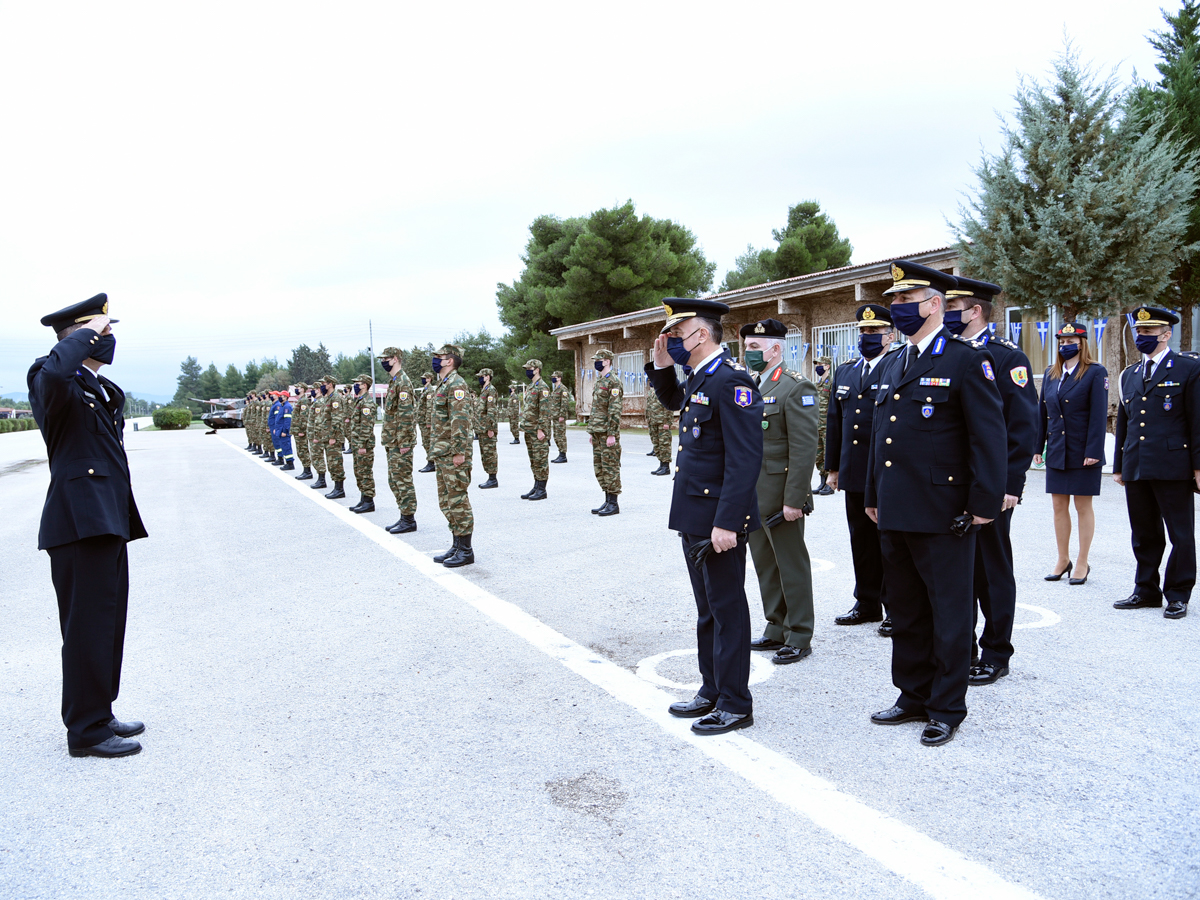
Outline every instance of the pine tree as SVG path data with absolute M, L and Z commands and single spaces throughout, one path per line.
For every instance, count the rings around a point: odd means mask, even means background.
M 222 383 L 221 376 L 214 363 L 210 363 L 209 367 L 201 374 L 198 383 L 198 392 L 195 396 L 203 400 L 220 398 L 222 389 Z
M 782 229 L 773 229 L 773 236 L 778 243 L 778 248 L 757 250 L 748 244 L 746 253 L 738 257 L 734 269 L 728 272 L 719 290 L 723 292 L 753 285 L 840 267 L 849 264 L 853 249 L 849 240 L 841 237 L 833 220 L 820 210 L 820 204 L 815 201 L 804 201 L 789 208 L 787 225 Z
M 193 397 L 200 397 L 200 383 L 201 371 L 197 358 L 189 356 L 180 365 L 181 373 L 177 378 L 177 390 L 172 401 L 173 406 L 185 407 L 195 412 L 201 412 L 201 405 L 187 399 Z
M 227 398 L 237 398 L 242 396 L 245 392 L 245 383 L 242 375 L 235 364 L 230 363 L 221 381 L 221 396 Z

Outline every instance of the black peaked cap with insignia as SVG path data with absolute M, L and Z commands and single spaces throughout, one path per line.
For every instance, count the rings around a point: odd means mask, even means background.
M 776 339 L 787 338 L 787 328 L 781 321 L 771 318 L 756 322 L 745 325 L 740 329 L 740 336 L 745 337 L 753 337 L 757 336 Z
M 1001 286 L 991 283 L 959 276 L 955 276 L 956 287 L 946 292 L 946 297 L 974 298 L 991 302 L 1002 290 Z
M 1063 325 L 1056 334 L 1056 338 L 1067 337 L 1078 337 L 1085 341 L 1088 339 L 1088 329 L 1080 323 L 1076 322 L 1068 322 Z
M 892 264 L 890 273 L 893 279 L 893 286 L 883 292 L 885 295 L 894 294 L 926 287 L 939 291 L 944 294 L 956 289 L 957 281 L 953 275 L 906 260 L 898 260 Z
M 1134 326 L 1173 326 L 1179 324 L 1180 320 L 1178 316 L 1166 309 L 1144 306 L 1140 306 L 1131 312 Z
M 108 299 L 106 293 L 100 293 L 91 298 L 42 317 L 40 323 L 51 328 L 57 333 L 75 324 L 83 323 L 95 318 L 108 315 Z M 111 319 L 110 322 L 117 323 L 118 319 Z
M 728 305 L 717 301 L 688 298 L 673 298 L 665 298 L 662 302 L 667 319 L 660 333 L 664 333 L 672 327 L 688 318 L 698 316 L 718 321 L 731 310 Z
M 866 304 L 856 309 L 856 320 L 859 328 L 882 326 L 893 326 L 892 314 L 889 308 L 878 304 Z

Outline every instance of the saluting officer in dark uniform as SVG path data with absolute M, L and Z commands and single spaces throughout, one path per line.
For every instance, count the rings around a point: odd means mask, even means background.
M 62 638 L 63 692 L 62 715 L 68 731 L 68 749 L 72 756 L 120 757 L 140 752 L 141 744 L 129 738 L 145 730 L 141 722 L 121 722 L 114 718 L 112 704 L 118 697 L 128 602 L 128 541 L 147 536 L 132 493 L 123 437 L 125 395 L 116 384 L 98 375 L 99 367 L 113 362 L 116 340 L 111 333 L 107 295 L 102 294 L 41 318 L 41 323 L 53 329 L 59 340 L 49 354 L 36 360 L 27 375 L 28 394 L 32 411 L 46 443 L 50 469 L 50 483 L 42 515 L 37 548 L 47 550 L 58 603 Z
M 978 343 L 959 339 L 943 326 L 945 292 L 957 288 L 953 276 L 904 260 L 892 265 L 891 312 L 895 326 L 908 336 L 909 345 L 888 358 L 881 373 L 865 492 L 866 512 L 878 523 L 888 580 L 888 609 L 894 626 L 892 676 L 900 695 L 894 706 L 871 716 L 874 723 L 891 725 L 914 720 L 927 721 L 920 742 L 931 747 L 949 742 L 965 716 L 973 620 L 972 583 L 976 531 L 999 515 L 1005 489 L 1006 433 L 992 356 Z
M 999 285 L 957 276 L 957 287 L 947 293 L 947 310 L 943 323 L 952 333 L 984 345 L 993 358 L 995 381 L 1000 393 L 1007 436 L 1007 473 L 1001 514 L 992 522 L 981 527 L 976 535 L 974 582 L 974 618 L 981 608 L 986 623 L 979 642 L 982 652 L 968 679 L 970 686 L 988 685 L 1009 674 L 1008 663 L 1014 651 L 1011 641 L 1016 607 L 1016 591 L 1011 540 L 1011 518 L 1024 490 L 1026 475 L 1035 452 L 1039 426 L 1039 405 L 1027 355 L 1013 342 L 992 336 L 987 326 L 991 317 L 994 298 L 1002 291 Z M 973 660 L 975 655 L 975 632 L 971 634 Z
M 691 729 L 698 734 L 718 734 L 753 725 L 751 696 L 749 690 L 751 622 L 744 584 L 748 534 L 760 527 L 756 487 L 763 455 L 762 402 L 751 376 L 723 350 L 720 317 L 730 310 L 725 304 L 707 300 L 668 298 L 663 301 L 668 319 L 654 345 L 654 356 L 644 369 L 661 402 L 668 410 L 682 410 L 669 527 L 679 532 L 698 610 L 697 645 L 702 687 L 692 700 L 671 704 L 669 711 L 679 717 L 698 718 Z M 710 540 L 711 552 L 699 560 L 692 557 Z M 679 384 L 673 366 L 683 365 L 687 380 Z
M 860 360 L 838 367 L 834 376 L 827 414 L 826 437 L 826 465 L 830 468 L 826 484 L 846 494 L 845 505 L 855 576 L 855 605 L 850 611 L 834 620 L 837 625 L 854 625 L 884 620 L 884 573 L 878 526 L 866 513 L 864 501 L 873 416 L 881 369 L 895 336 L 890 309 L 876 304 L 866 304 L 855 311 L 860 335 L 859 342 Z M 892 625 L 885 621 L 879 633 L 890 637 Z
M 1142 306 L 1133 311 L 1137 347 L 1144 359 L 1126 370 L 1121 374 L 1113 481 L 1124 486 L 1131 529 L 1132 548 L 1137 562 L 1134 594 L 1113 604 L 1118 610 L 1162 606 L 1164 593 L 1167 601 L 1164 618 L 1184 618 L 1196 578 L 1195 524 L 1193 490 L 1200 490 L 1200 362 L 1174 353 L 1167 345 L 1178 317 L 1165 309 Z M 1163 525 L 1173 545 L 1159 589 L 1159 568 L 1165 547 Z

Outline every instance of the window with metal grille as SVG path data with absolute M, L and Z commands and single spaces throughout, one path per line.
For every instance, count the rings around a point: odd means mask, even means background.
M 811 358 L 814 362 L 818 357 L 827 356 L 831 358 L 835 368 L 860 356 L 858 348 L 859 329 L 856 322 L 814 327 L 812 333 L 812 349 Z M 811 377 L 813 373 L 811 365 L 807 365 L 805 370 Z
M 644 351 L 623 352 L 616 356 L 614 369 L 624 388 L 625 395 L 631 397 L 641 397 L 645 395 L 647 379 L 644 372 L 645 358 Z

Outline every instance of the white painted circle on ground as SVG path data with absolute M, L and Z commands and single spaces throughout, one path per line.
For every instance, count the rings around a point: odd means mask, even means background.
M 1017 607 L 1039 614 L 1042 619 L 1032 622 L 1013 625 L 1014 629 L 1021 629 L 1047 627 L 1053 626 L 1058 624 L 1062 621 L 1059 615 L 1048 609 L 1024 603 L 1015 603 Z
M 657 672 L 657 666 L 666 659 L 685 656 L 697 655 L 697 649 L 681 649 L 661 653 L 647 658 L 637 663 L 636 674 L 641 678 L 653 684 L 677 690 L 698 691 L 702 685 L 698 683 L 690 684 L 683 684 L 666 678 Z M 773 673 L 774 665 L 758 655 L 752 655 L 749 684 L 756 684 L 767 680 Z
M 827 571 L 837 567 L 834 562 L 822 559 L 814 558 L 810 558 L 811 565 L 814 572 Z

